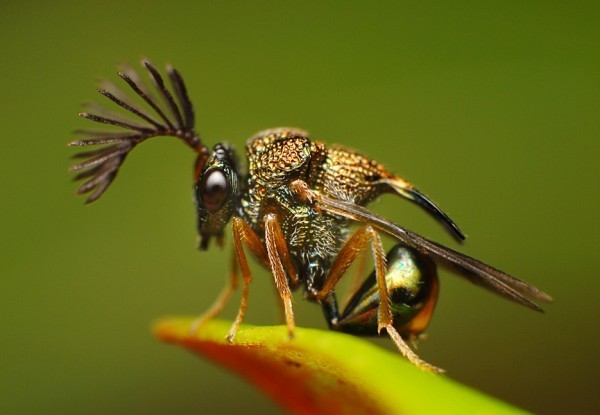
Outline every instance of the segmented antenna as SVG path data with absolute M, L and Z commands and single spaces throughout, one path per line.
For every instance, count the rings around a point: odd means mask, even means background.
M 94 202 L 103 194 L 115 178 L 126 157 L 135 146 L 150 138 L 158 136 L 171 136 L 182 140 L 195 151 L 199 153 L 206 151 L 194 129 L 195 120 L 193 107 L 182 78 L 178 71 L 167 65 L 167 72 L 174 95 L 170 92 L 158 70 L 145 59 L 142 64 L 147 70 L 156 92 L 161 98 L 156 99 L 134 70 L 129 68 L 118 74 L 141 99 L 151 108 L 155 115 L 151 115 L 141 108 L 122 91 L 111 85 L 106 88 L 99 88 L 98 92 L 134 116 L 129 118 L 92 104 L 87 106 L 92 109 L 93 113 L 85 112 L 77 114 L 82 117 L 98 123 L 119 127 L 121 131 L 81 130 L 76 132 L 87 137 L 69 142 L 69 146 L 88 146 L 107 145 L 101 148 L 76 154 L 73 158 L 84 158 L 85 160 L 72 166 L 69 171 L 78 173 L 74 180 L 87 179 L 77 190 L 77 194 L 91 193 L 85 203 Z M 168 114 L 162 107 L 166 107 Z

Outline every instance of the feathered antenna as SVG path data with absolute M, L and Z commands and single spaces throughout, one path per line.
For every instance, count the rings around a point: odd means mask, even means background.
M 71 141 L 68 146 L 85 146 L 108 145 L 95 150 L 78 153 L 73 157 L 87 159 L 69 168 L 71 172 L 81 171 L 75 176 L 75 180 L 90 178 L 77 189 L 78 195 L 92 192 L 85 203 L 90 203 L 98 199 L 113 181 L 125 159 L 134 147 L 147 139 L 158 136 L 172 136 L 180 139 L 199 154 L 207 150 L 194 130 L 194 111 L 181 75 L 173 68 L 167 65 L 167 72 L 174 95 L 170 92 L 158 70 L 148 61 L 144 60 L 142 64 L 148 71 L 153 84 L 162 101 L 162 106 L 167 108 L 169 115 L 161 108 L 161 104 L 145 86 L 134 69 L 128 68 L 118 74 L 140 98 L 149 105 L 159 118 L 150 115 L 135 105 L 127 95 L 111 84 L 105 88 L 99 88 L 98 92 L 136 117 L 128 118 L 95 105 L 88 105 L 94 113 L 84 112 L 77 115 L 92 121 L 122 128 L 127 131 L 78 130 L 88 138 Z

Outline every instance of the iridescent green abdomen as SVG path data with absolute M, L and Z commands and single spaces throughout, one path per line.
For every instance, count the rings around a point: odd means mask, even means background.
M 413 335 L 418 334 L 425 329 L 430 319 L 437 298 L 438 284 L 437 273 L 435 263 L 428 257 L 416 251 L 397 244 L 387 255 L 388 271 L 386 275 L 387 288 L 390 295 L 394 325 L 401 334 Z M 379 302 L 379 295 L 375 273 L 374 271 L 364 282 L 357 292 L 353 295 L 336 325 L 337 330 L 349 333 L 363 335 L 377 335 L 377 313 Z

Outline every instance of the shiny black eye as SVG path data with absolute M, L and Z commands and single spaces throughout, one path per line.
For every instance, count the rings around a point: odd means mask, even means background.
M 198 189 L 203 203 L 206 209 L 210 211 L 215 211 L 220 209 L 227 199 L 230 193 L 230 186 L 224 172 L 219 169 L 214 169 L 204 174 L 202 178 Z

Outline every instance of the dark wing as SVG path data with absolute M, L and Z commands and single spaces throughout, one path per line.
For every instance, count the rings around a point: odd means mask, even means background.
M 361 206 L 348 202 L 327 197 L 304 186 L 297 186 L 292 189 L 303 199 L 312 200 L 316 207 L 337 215 L 361 222 L 367 223 L 380 230 L 396 238 L 409 247 L 416 249 L 432 257 L 474 283 L 490 290 L 495 293 L 534 310 L 543 312 L 542 308 L 527 298 L 548 302 L 553 300 L 550 296 L 533 286 L 473 258 L 443 246 L 411 232 L 369 211 Z
M 71 172 L 79 171 L 75 179 L 88 179 L 77 190 L 77 194 L 92 192 L 85 203 L 90 203 L 98 199 L 113 181 L 120 167 L 127 156 L 135 146 L 149 138 L 160 136 L 172 136 L 180 139 L 197 152 L 204 151 L 205 147 L 201 143 L 199 138 L 194 131 L 194 112 L 181 75 L 173 68 L 167 66 L 167 71 L 174 95 L 170 92 L 158 70 L 147 61 L 142 61 L 160 98 L 156 99 L 132 68 L 118 74 L 140 98 L 147 104 L 154 114 L 148 113 L 137 105 L 124 93 L 114 86 L 97 89 L 100 93 L 134 116 L 129 118 L 95 105 L 89 105 L 95 113 L 81 112 L 79 116 L 98 123 L 119 127 L 118 131 L 78 130 L 85 138 L 70 142 L 68 146 L 89 146 L 106 145 L 102 148 L 77 154 L 73 157 L 87 159 L 69 168 Z

